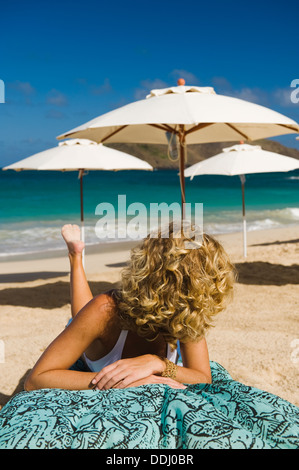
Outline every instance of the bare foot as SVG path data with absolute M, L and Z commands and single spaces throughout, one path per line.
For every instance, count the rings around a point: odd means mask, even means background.
M 70 255 L 81 255 L 84 248 L 84 242 L 80 240 L 80 229 L 78 225 L 74 225 L 68 224 L 62 227 L 61 233 L 67 245 L 68 249 Z

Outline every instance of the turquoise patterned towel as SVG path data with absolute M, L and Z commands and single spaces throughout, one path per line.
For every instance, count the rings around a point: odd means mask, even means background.
M 211 362 L 213 383 L 190 385 L 184 390 L 176 390 L 164 385 L 156 384 L 121 390 L 113 389 L 106 391 L 72 391 L 57 389 L 44 389 L 31 392 L 21 392 L 10 400 L 0 412 L 0 449 L 45 449 L 52 448 L 67 449 L 72 448 L 129 449 L 155 449 L 268 448 L 299 448 L 299 408 L 276 396 L 252 387 L 246 386 L 233 380 L 225 369 L 215 362 Z

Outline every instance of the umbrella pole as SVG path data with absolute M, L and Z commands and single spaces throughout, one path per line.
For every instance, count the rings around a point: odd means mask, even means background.
M 241 182 L 242 186 L 242 205 L 243 225 L 243 252 L 245 259 L 247 256 L 247 231 L 246 224 L 245 205 L 245 175 L 240 175 Z
M 85 238 L 84 221 L 84 215 L 83 196 L 83 178 L 84 170 L 80 169 L 82 170 L 79 170 L 80 186 L 80 196 L 81 216 L 81 239 L 84 243 L 85 242 Z M 84 268 L 85 266 L 85 247 L 82 252 L 82 262 Z
M 180 142 L 179 162 L 180 166 L 180 175 L 181 197 L 182 219 L 183 221 L 185 218 L 185 177 L 184 173 L 185 165 L 185 139 L 184 128 L 183 124 L 180 128 L 179 138 Z

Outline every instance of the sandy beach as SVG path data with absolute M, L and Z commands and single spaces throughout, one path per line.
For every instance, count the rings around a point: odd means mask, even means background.
M 298 294 L 299 278 L 299 227 L 248 232 L 248 256 L 244 260 L 242 252 L 242 233 L 217 236 L 226 248 L 237 268 L 239 275 L 232 304 L 216 320 L 215 327 L 208 333 L 207 338 L 211 360 L 219 362 L 227 369 L 235 380 L 275 394 L 299 406 L 298 380 L 299 362 L 299 298 Z M 0 357 L 0 408 L 16 393 L 22 390 L 24 378 L 48 344 L 56 337 L 65 326 L 70 316 L 69 289 L 69 266 L 66 251 L 43 255 L 11 259 L 0 262 Z M 86 248 L 86 269 L 92 292 L 96 295 L 111 288 L 118 282 L 121 269 L 129 256 L 129 251 L 134 242 Z

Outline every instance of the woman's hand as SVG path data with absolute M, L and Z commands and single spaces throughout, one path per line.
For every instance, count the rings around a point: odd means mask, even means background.
M 104 390 L 112 388 L 126 388 L 131 384 L 139 380 L 144 379 L 155 374 L 161 374 L 165 367 L 164 361 L 157 356 L 148 354 L 137 357 L 119 360 L 105 367 L 96 375 L 92 381 L 95 389 Z
M 156 375 L 152 375 L 145 378 L 139 380 L 130 384 L 127 388 L 133 387 L 137 387 L 142 385 L 153 384 L 163 384 L 167 385 L 172 388 L 177 389 L 184 389 L 188 388 L 185 385 L 170 378 L 158 376 Z M 118 388 L 116 385 L 114 388 Z

